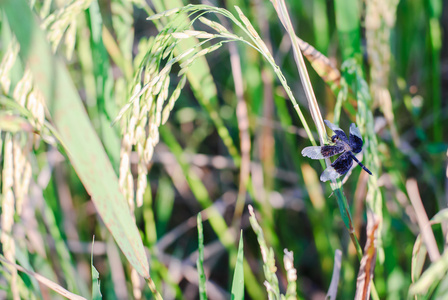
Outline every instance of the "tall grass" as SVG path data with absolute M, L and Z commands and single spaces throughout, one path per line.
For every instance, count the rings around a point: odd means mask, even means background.
M 443 129 L 447 116 L 447 66 L 445 1 L 350 1 L 223 1 L 220 7 L 206 3 L 194 5 L 178 1 L 98 0 L 48 1 L 5 0 L 1 2 L 0 84 L 1 176 L 1 246 L 0 298 L 51 299 L 62 295 L 71 299 L 103 298 L 252 299 L 369 299 L 444 299 L 447 295 L 447 234 L 448 139 Z M 356 166 L 346 176 L 327 184 L 319 181 L 319 174 L 331 163 L 330 159 L 317 163 L 299 155 L 305 146 L 329 143 L 323 119 L 330 120 L 346 131 L 355 122 L 364 138 L 363 162 L 373 173 L 372 177 Z

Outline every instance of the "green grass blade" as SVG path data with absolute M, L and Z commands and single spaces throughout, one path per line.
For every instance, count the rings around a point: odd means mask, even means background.
M 441 92 L 441 80 L 440 76 L 441 72 L 440 66 L 441 66 L 440 54 L 442 47 L 442 31 L 440 21 L 442 14 L 442 1 L 438 0 L 425 1 L 425 2 L 429 17 L 429 35 L 428 33 L 431 55 L 431 91 L 432 95 L 434 120 L 433 124 L 434 140 L 438 142 L 442 141 L 443 134 L 442 129 L 441 113 L 442 109 Z
M 231 293 L 231 299 L 234 300 L 239 300 L 244 299 L 244 271 L 243 264 L 244 256 L 243 245 L 243 238 L 242 231 L 241 231 L 239 244 L 237 257 L 232 284 Z
M 11 26 L 21 46 L 20 55 L 23 61 L 27 61 L 36 81 L 37 85 L 44 94 L 52 118 L 70 155 L 70 159 L 78 175 L 91 196 L 98 212 L 132 266 L 144 277 L 149 277 L 149 265 L 138 230 L 129 212 L 126 201 L 119 190 L 117 177 L 97 136 L 94 131 L 70 76 L 65 66 L 50 52 L 50 47 L 38 25 L 34 22 L 35 18 L 25 1 L 21 0 L 15 1 L 10 0 L 1 2 L 1 7 L 5 12 Z
M 91 266 L 92 286 L 92 298 L 90 298 L 94 300 L 98 300 L 102 299 L 102 295 L 100 290 L 100 286 L 99 273 L 95 267 L 94 268 L 93 259 L 93 255 L 94 237 L 92 242 L 91 257 Z
M 109 58 L 105 47 L 102 40 L 102 32 L 103 22 L 98 3 L 99 2 L 93 1 L 88 11 L 90 31 L 91 33 L 91 53 L 93 62 L 93 72 L 95 77 L 96 95 L 97 106 L 100 125 L 100 130 L 99 134 L 106 151 L 116 172 L 118 173 L 120 158 L 121 139 L 119 138 L 118 127 L 112 127 L 111 123 L 117 112 L 117 108 L 112 97 L 113 79 Z
M 409 294 L 412 295 L 422 294 L 423 295 L 428 294 L 428 292 L 434 288 L 436 284 L 440 282 L 447 273 L 448 269 L 448 251 L 445 251 L 441 258 L 431 264 L 429 268 L 423 273 L 419 280 L 412 284 L 409 289 Z
M 203 266 L 204 256 L 204 240 L 201 214 L 199 213 L 197 216 L 198 239 L 198 258 L 196 263 L 197 265 L 198 274 L 199 278 L 199 296 L 201 300 L 203 300 L 207 299 L 206 286 L 206 279 L 204 270 Z

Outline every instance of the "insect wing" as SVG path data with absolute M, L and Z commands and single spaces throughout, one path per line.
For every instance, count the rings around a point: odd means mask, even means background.
M 345 151 L 344 146 L 340 144 L 335 144 L 337 145 L 326 145 L 321 147 L 321 152 L 324 157 L 330 157 L 341 153 Z
M 303 156 L 312 158 L 313 159 L 322 159 L 325 157 L 322 155 L 321 148 L 323 147 L 317 146 L 311 146 L 303 149 L 301 153 Z
M 346 174 L 353 164 L 353 159 L 351 155 L 350 151 L 344 153 L 335 160 L 331 165 L 340 175 Z
M 357 153 L 361 152 L 363 144 L 363 142 L 361 134 L 359 130 L 353 122 L 350 127 L 350 131 L 349 138 L 350 136 L 349 144 L 352 149 L 352 152 Z
M 347 143 L 349 143 L 348 139 L 346 135 L 343 130 L 338 127 L 330 122 L 331 121 L 325 120 L 324 121 L 325 123 L 341 140 Z
M 301 152 L 303 156 L 312 158 L 313 159 L 322 159 L 330 157 L 341 153 L 344 151 L 344 147 L 341 145 L 326 145 L 324 146 L 313 146 L 304 148 Z
M 323 182 L 325 182 L 329 180 L 333 180 L 337 178 L 342 175 L 337 173 L 335 169 L 331 166 L 329 166 L 329 167 L 325 169 L 323 173 L 321 174 L 320 179 Z
M 328 180 L 331 180 L 335 179 L 348 172 L 348 171 L 351 167 L 353 163 L 353 160 L 350 152 L 345 152 L 337 159 L 326 169 L 324 171 L 321 175 L 320 180 L 324 182 Z

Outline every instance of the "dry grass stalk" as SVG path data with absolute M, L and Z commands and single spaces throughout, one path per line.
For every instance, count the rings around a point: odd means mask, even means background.
M 440 253 L 427 215 L 421 199 L 420 194 L 417 183 L 416 179 L 409 179 L 406 183 L 406 187 L 408 194 L 410 200 L 415 211 L 418 223 L 422 236 L 422 238 L 428 250 L 429 257 L 432 262 L 437 261 L 440 257 Z
M 342 262 L 342 251 L 338 249 L 335 252 L 334 260 L 334 264 L 331 282 L 326 297 L 326 299 L 333 300 L 335 300 L 337 295 L 340 273 Z
M 377 251 L 377 247 L 376 242 L 378 234 L 378 229 L 380 224 L 380 220 L 370 211 L 368 211 L 367 235 L 367 239 L 364 250 L 364 254 L 361 260 L 357 280 L 357 286 L 355 296 L 355 300 L 366 300 L 370 299 L 370 295 L 371 285 L 373 281 L 373 278 L 376 261 Z

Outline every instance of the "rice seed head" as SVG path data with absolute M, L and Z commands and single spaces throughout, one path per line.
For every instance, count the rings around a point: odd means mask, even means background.
M 212 21 L 204 17 L 200 17 L 199 20 L 199 21 L 215 30 L 219 33 L 229 33 L 229 32 L 224 26 L 219 23 Z
M 169 46 L 165 49 L 163 55 L 162 54 L 162 59 L 164 59 L 170 55 L 173 51 L 175 47 L 176 47 L 178 43 L 177 40 L 175 41 Z
M 4 150 L 3 157 L 4 163 L 2 177 L 2 185 L 3 193 L 4 193 L 13 186 L 13 144 L 12 137 L 10 133 L 7 133 L 4 140 Z
M 125 185 L 124 186 L 126 175 L 128 172 L 130 165 L 129 157 L 129 153 L 127 151 L 123 151 L 123 149 L 122 148 L 121 155 L 119 171 L 119 185 L 122 189 Z
M 129 172 L 127 173 L 126 182 L 126 194 L 130 211 L 133 216 L 135 208 L 134 201 L 134 186 L 133 177 L 131 172 Z
M 143 162 L 138 165 L 138 178 L 137 182 L 136 199 L 136 203 L 137 207 L 141 207 L 143 204 L 143 197 L 147 184 L 147 173 L 148 171 L 145 163 Z
M 176 62 L 180 61 L 181 60 L 190 54 L 194 51 L 194 48 L 191 48 L 187 50 L 183 52 L 183 53 L 176 57 Z
M 287 276 L 288 282 L 295 282 L 297 279 L 297 271 L 294 267 L 294 263 L 293 252 L 286 249 L 284 249 L 284 254 L 285 252 L 284 259 L 284 263 L 285 269 L 287 272 Z
M 71 61 L 73 53 L 75 47 L 76 35 L 76 25 L 77 23 L 75 18 L 69 25 L 66 32 L 65 36 L 66 56 L 67 59 Z
M 53 52 L 56 52 L 58 46 L 64 34 L 68 29 L 68 28 L 76 19 L 80 13 L 81 13 L 89 7 L 93 0 L 75 0 L 68 5 L 60 9 L 56 10 L 53 14 L 49 15 L 46 19 L 42 24 L 43 28 L 49 28 L 47 31 L 47 37 L 51 44 Z
M 2 59 L 0 66 L 0 84 L 4 93 L 8 95 L 9 92 L 11 81 L 9 77 L 9 73 L 13 66 L 17 58 L 18 53 L 20 48 L 15 38 L 10 42 L 5 54 Z
M 190 65 L 191 67 L 191 65 L 197 57 L 196 54 L 194 55 L 187 60 L 180 64 L 180 68 L 185 69 L 187 69 Z M 179 73 L 179 77 L 181 75 L 182 69 Z
M 178 77 L 180 76 L 184 76 L 185 74 L 189 69 L 188 67 L 184 67 L 182 68 L 181 66 L 181 69 L 178 73 Z
M 242 40 L 242 38 L 234 34 L 230 33 L 222 33 L 221 32 L 220 37 L 229 39 L 234 40 L 234 39 L 237 40 Z
M 23 76 L 17 84 L 14 90 L 13 94 L 13 98 L 23 107 L 25 107 L 27 98 L 29 97 L 29 93 L 30 93 L 33 87 L 33 81 L 31 71 L 29 68 L 26 68 L 25 72 Z
M 149 162 L 152 158 L 154 150 L 154 149 L 151 137 L 148 137 L 145 144 L 144 151 L 143 160 L 147 162 Z
M 155 14 L 147 18 L 147 20 L 157 20 L 161 18 L 170 16 L 179 12 L 180 10 L 180 8 L 175 8 L 156 14 Z
M 23 174 L 21 182 L 18 187 L 17 195 L 16 200 L 16 210 L 18 215 L 21 216 L 22 214 L 24 201 L 26 196 L 28 193 L 30 181 L 31 181 L 32 171 L 31 165 L 27 159 L 22 173 Z
M 235 6 L 235 8 L 238 12 L 239 16 L 246 28 L 252 36 L 257 42 L 258 45 L 263 53 L 268 54 L 270 55 L 270 51 L 268 49 L 266 45 L 260 37 L 259 35 L 251 23 L 238 6 Z

